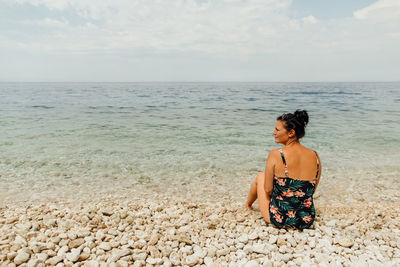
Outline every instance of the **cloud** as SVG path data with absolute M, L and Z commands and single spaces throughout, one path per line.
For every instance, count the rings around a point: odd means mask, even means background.
M 400 11 L 400 0 L 380 0 L 360 10 L 354 11 L 354 17 L 360 20 L 367 20 L 380 21 L 395 20 L 399 23 Z
M 23 20 L 19 22 L 21 24 L 35 26 L 40 27 L 51 28 L 62 29 L 66 29 L 69 27 L 69 23 L 66 19 L 60 20 L 49 18 L 43 18 L 45 19 L 35 20 Z
M 302 18 L 302 21 L 306 23 L 309 23 L 314 24 L 318 22 L 318 21 L 314 16 L 310 15 L 309 16 Z
M 74 0 L 66 1 L 40 0 L 16 0 L 20 4 L 28 4 L 54 10 L 67 10 L 88 20 L 97 27 L 88 28 L 88 25 L 74 25 L 67 22 L 68 18 L 60 19 L 58 25 L 56 20 L 47 18 L 32 22 L 39 27 L 52 26 L 66 26 L 63 31 L 53 36 L 54 49 L 76 50 L 82 47 L 79 43 L 93 44 L 87 50 L 99 48 L 94 42 L 86 42 L 91 38 L 96 37 L 98 42 L 105 50 L 112 49 L 131 49 L 144 47 L 160 51 L 178 50 L 223 53 L 229 52 L 246 54 L 262 47 L 267 51 L 276 50 L 276 45 L 264 43 L 279 32 L 299 29 L 298 21 L 288 18 L 286 11 L 290 4 L 289 0 L 262 0 L 234 1 L 221 0 L 217 1 L 189 1 L 174 0 L 168 1 L 146 0 L 126 1 L 122 0 L 116 1 L 94 1 L 86 0 L 78 1 Z M 66 42 L 58 43 L 58 37 L 61 34 L 67 38 L 73 38 L 76 45 Z

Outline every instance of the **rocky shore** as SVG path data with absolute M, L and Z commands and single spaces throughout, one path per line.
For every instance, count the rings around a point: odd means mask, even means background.
M 400 232 L 399 197 L 394 189 L 389 194 L 381 195 L 385 188 L 379 188 L 369 194 L 363 194 L 334 180 L 322 182 L 316 197 L 317 216 L 312 228 L 303 231 L 278 229 L 266 224 L 256 207 L 253 211 L 246 210 L 243 205 L 252 177 L 232 182 L 212 183 L 208 180 L 172 185 L 158 185 L 138 184 L 128 189 L 99 194 L 93 191 L 83 196 L 78 194 L 57 198 L 3 201 L 0 211 L 0 266 L 213 266 L 400 266 Z M 347 195 L 358 195 L 346 202 Z

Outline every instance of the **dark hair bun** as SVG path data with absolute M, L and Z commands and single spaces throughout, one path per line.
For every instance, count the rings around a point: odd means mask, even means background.
M 277 117 L 277 121 L 278 120 L 285 122 L 285 128 L 288 132 L 289 131 L 293 129 L 297 138 L 298 139 L 302 138 L 305 134 L 305 128 L 309 122 L 309 118 L 308 114 L 306 110 L 296 110 L 293 114 L 291 113 L 287 113 L 280 115 L 282 116 Z
M 297 110 L 294 112 L 294 116 L 295 116 L 297 121 L 304 127 L 306 127 L 309 121 L 309 117 L 307 111 L 305 110 Z

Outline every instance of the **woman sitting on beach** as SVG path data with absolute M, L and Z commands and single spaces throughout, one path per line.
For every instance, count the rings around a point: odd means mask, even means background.
M 251 187 L 246 205 L 250 210 L 254 201 L 258 198 L 260 211 L 266 222 L 271 223 L 280 228 L 295 228 L 302 229 L 309 228 L 313 223 L 315 216 L 315 211 L 313 203 L 313 195 L 318 184 L 321 173 L 321 166 L 318 153 L 301 145 L 299 141 L 305 134 L 305 128 L 309 119 L 307 112 L 298 110 L 296 112 L 284 114 L 278 117 L 273 133 L 276 142 L 285 145 L 280 149 L 275 149 L 269 152 L 266 164 L 265 173 L 258 174 Z

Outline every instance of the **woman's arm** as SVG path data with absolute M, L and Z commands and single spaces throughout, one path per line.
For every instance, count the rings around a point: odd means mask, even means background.
M 266 163 L 265 171 L 264 174 L 265 174 L 264 187 L 267 197 L 268 201 L 269 201 L 273 191 L 273 185 L 274 173 L 276 158 L 276 153 L 279 151 L 275 149 L 273 150 L 271 150 L 268 156 Z
M 319 167 L 318 172 L 317 180 L 316 181 L 316 185 L 314 190 L 315 192 L 319 183 L 322 171 L 322 166 L 319 156 L 317 152 L 315 152 L 317 159 L 317 163 Z

